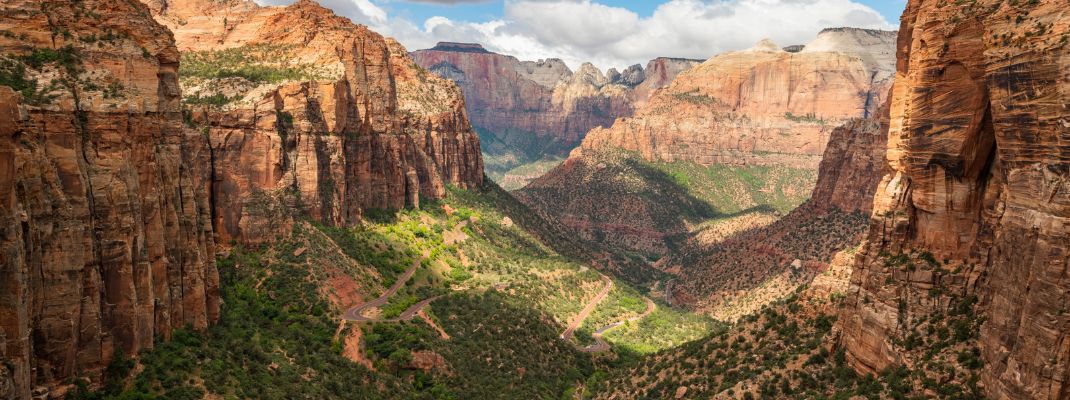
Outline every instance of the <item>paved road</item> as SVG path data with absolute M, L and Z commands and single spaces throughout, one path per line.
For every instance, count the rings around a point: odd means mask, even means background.
M 389 322 L 410 321 L 425 307 L 431 303 L 441 298 L 441 295 L 430 298 L 421 301 L 411 306 L 403 312 L 401 313 L 399 317 L 394 319 L 386 320 L 384 321 Z
M 609 351 L 611 347 L 603 338 L 603 334 L 608 331 L 623 325 L 627 322 L 634 322 L 642 319 L 648 316 L 654 311 L 656 307 L 655 303 L 648 298 L 643 297 L 646 300 L 647 306 L 646 310 L 641 314 L 623 321 L 619 321 L 601 328 L 596 331 L 592 335 L 596 342 L 580 350 L 589 353 L 597 353 Z
M 570 342 L 575 330 L 579 328 L 583 322 L 597 306 L 601 302 L 608 296 L 613 286 L 613 281 L 607 276 L 601 273 L 601 277 L 604 283 L 604 287 L 600 293 L 586 305 L 580 313 L 573 317 L 568 327 L 560 336 L 560 338 Z
M 377 299 L 352 307 L 345 313 L 343 318 L 348 321 L 365 322 L 376 321 L 376 319 L 365 317 L 364 312 L 368 309 L 384 306 L 394 294 L 396 294 L 415 273 L 425 257 L 415 260 L 408 270 L 406 270 L 402 276 L 398 278 L 394 285 L 392 286 Z M 420 310 L 416 309 L 413 314 Z

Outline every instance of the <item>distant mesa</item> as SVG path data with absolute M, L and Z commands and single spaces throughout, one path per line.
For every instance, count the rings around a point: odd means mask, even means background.
M 701 63 L 707 61 L 704 59 L 698 59 L 678 57 L 658 57 L 652 61 L 662 60 L 680 62 L 686 62 Z
M 885 36 L 891 34 L 898 34 L 898 30 L 891 31 L 874 29 L 870 29 L 849 27 L 835 27 L 831 28 L 827 28 L 821 31 L 819 34 L 834 33 L 864 33 L 869 34 L 875 36 Z
M 474 43 L 443 42 L 438 42 L 434 47 L 428 50 L 435 51 L 462 52 L 465 53 L 492 53 L 486 50 L 482 45 Z

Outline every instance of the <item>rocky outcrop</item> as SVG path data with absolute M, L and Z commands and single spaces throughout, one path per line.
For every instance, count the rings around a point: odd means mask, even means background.
M 644 101 L 655 90 L 668 84 L 677 73 L 698 62 L 678 59 L 658 59 L 650 62 L 645 72 L 638 64 L 620 72 L 612 69 L 605 74 L 588 63 L 573 73 L 561 60 L 520 61 L 513 57 L 490 52 L 475 44 L 441 43 L 433 48 L 414 52 L 413 57 L 418 64 L 441 76 L 456 81 L 464 92 L 472 122 L 484 137 L 484 150 L 494 162 L 488 162 L 488 172 L 496 177 L 517 166 L 549 156 L 563 156 L 579 144 L 589 130 L 596 127 L 611 125 L 616 118 L 633 114 L 633 103 Z
M 575 74 L 559 59 L 522 62 L 513 57 L 489 52 L 477 44 L 441 43 L 434 48 L 413 52 L 416 63 L 439 75 L 456 81 L 464 92 L 473 125 L 493 141 L 501 141 L 508 147 L 533 155 L 549 153 L 562 155 L 575 146 L 592 127 L 611 124 L 615 117 L 632 113 L 626 86 L 609 82 L 594 66 L 586 66 Z
M 884 107 L 876 118 L 850 120 L 833 131 L 819 167 L 818 177 L 810 202 L 816 206 L 826 209 L 833 208 L 846 212 L 861 212 L 868 215 L 872 212 L 874 193 L 886 170 L 885 154 L 887 145 L 888 119 L 889 107 Z
M 0 248 L 0 359 L 6 359 L 10 380 L 0 377 L 0 387 L 21 400 L 47 391 L 60 398 L 73 377 L 88 375 L 94 385 L 99 384 L 102 370 L 116 354 L 134 354 L 180 327 L 203 329 L 219 317 L 218 276 L 215 268 L 211 218 L 204 176 L 197 155 L 207 148 L 204 139 L 183 129 L 177 73 L 179 56 L 170 33 L 150 18 L 148 8 L 136 2 L 95 0 L 71 1 L 10 0 L 0 4 L 0 50 Z
M 919 365 L 931 357 L 903 344 L 903 338 L 962 305 L 976 304 L 967 315 L 980 326 L 978 330 L 969 325 L 962 336 L 980 349 L 980 384 L 991 398 L 1060 399 L 1070 398 L 1070 316 L 1066 311 L 1070 296 L 1070 176 L 1070 97 L 1066 89 L 1070 63 L 1064 2 L 1048 0 L 1011 4 L 994 0 L 951 4 L 934 0 L 910 0 L 899 37 L 897 77 L 892 101 L 888 156 L 890 170 L 878 186 L 872 223 L 865 246 L 857 259 L 851 282 L 853 293 L 841 318 L 842 344 L 852 365 L 861 372 L 875 372 L 896 364 Z
M 636 108 L 641 108 L 653 95 L 656 90 L 669 86 L 676 77 L 683 72 L 695 66 L 702 64 L 703 60 L 679 58 L 660 57 L 648 62 L 646 68 L 639 71 L 643 74 L 642 81 L 633 85 L 634 89 L 634 103 Z M 636 66 L 631 67 L 622 74 L 623 79 Z
M 618 148 L 637 152 L 649 161 L 690 161 L 702 164 L 772 164 L 816 168 L 833 129 L 851 118 L 863 118 L 873 115 L 890 85 L 894 59 L 884 55 L 894 49 L 894 32 L 847 30 L 825 30 L 799 53 L 788 53 L 767 39 L 749 50 L 719 55 L 682 73 L 664 90 L 657 92 L 634 116 L 618 119 L 612 127 L 592 129 L 578 151 L 597 151 L 608 148 Z
M 188 0 L 172 0 L 158 8 L 157 19 L 174 29 L 184 60 L 182 85 L 192 106 L 191 123 L 203 127 L 211 147 L 209 156 L 213 171 L 212 197 L 217 211 L 213 217 L 221 242 L 261 243 L 289 233 L 293 215 L 302 214 L 331 225 L 345 225 L 357 222 L 364 210 L 419 206 L 421 199 L 443 198 L 446 184 L 465 188 L 481 186 L 483 177 L 479 140 L 468 122 L 462 95 L 455 85 L 414 65 L 403 47 L 308 0 L 285 7 L 260 7 L 249 1 L 223 3 Z

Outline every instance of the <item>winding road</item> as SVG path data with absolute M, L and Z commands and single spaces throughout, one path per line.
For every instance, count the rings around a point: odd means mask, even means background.
M 560 336 L 560 338 L 569 341 L 571 340 L 575 330 L 579 328 L 587 317 L 591 314 L 598 304 L 606 298 L 610 292 L 613 286 L 612 280 L 607 276 L 603 274 L 600 274 L 603 282 L 604 282 L 604 287 L 601 292 L 584 307 L 579 314 L 573 317 L 565 331 Z
M 343 317 L 346 321 L 363 322 L 380 322 L 381 320 L 374 318 L 370 318 L 364 315 L 367 310 L 373 308 L 381 307 L 387 303 L 391 297 L 399 291 L 415 273 L 427 255 L 425 254 L 422 258 L 415 260 L 410 268 L 405 271 L 392 286 L 377 299 L 354 306 L 347 310 Z M 400 314 L 398 318 L 386 320 L 386 322 L 408 321 L 413 319 L 418 312 L 432 302 L 440 298 L 441 296 L 426 299 L 413 305 Z
M 344 321 L 359 322 L 390 322 L 411 321 L 426 307 L 431 303 L 443 297 L 437 296 L 423 300 L 414 304 L 401 313 L 397 318 L 385 320 L 366 316 L 365 312 L 370 309 L 384 306 L 414 275 L 424 260 L 430 256 L 426 251 L 422 258 L 414 260 L 412 264 L 397 280 L 392 286 L 376 299 L 349 308 L 343 315 Z M 566 329 L 559 337 L 566 341 L 571 341 L 576 331 L 596 308 L 609 295 L 615 283 L 607 275 L 599 273 L 604 284 L 602 289 L 592 300 L 588 302 L 580 312 L 572 318 Z M 594 343 L 579 350 L 588 353 L 597 353 L 609 351 L 612 346 L 602 338 L 604 333 L 627 323 L 637 321 L 648 316 L 655 310 L 656 306 L 654 302 L 644 296 L 648 308 L 640 315 L 604 326 L 593 333 Z M 496 284 L 494 290 L 502 290 L 508 284 Z M 440 332 L 441 336 L 448 337 L 444 332 Z
M 614 283 L 607 275 L 600 273 L 604 286 L 601 292 L 585 306 L 581 312 L 572 318 L 566 330 L 560 336 L 560 338 L 567 341 L 571 341 L 575 331 L 582 325 L 584 321 L 594 310 L 608 295 L 612 290 Z M 579 350 L 588 353 L 597 353 L 609 351 L 611 348 L 610 344 L 603 339 L 603 334 L 608 331 L 623 325 L 626 323 L 640 320 L 650 315 L 656 308 L 655 302 L 644 296 L 647 306 L 646 310 L 640 315 L 613 323 L 600 328 L 591 335 L 595 339 L 595 343 L 582 348 Z
M 643 313 L 637 316 L 605 326 L 595 331 L 592 335 L 596 342 L 581 349 L 581 351 L 589 353 L 597 353 L 609 351 L 611 347 L 603 338 L 603 334 L 608 331 L 623 325 L 628 322 L 634 322 L 642 319 L 650 315 L 656 309 L 656 304 L 648 298 L 644 297 L 647 307 Z

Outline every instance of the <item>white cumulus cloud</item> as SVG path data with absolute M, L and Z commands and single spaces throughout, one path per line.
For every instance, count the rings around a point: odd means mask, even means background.
M 896 29 L 875 10 L 851 0 L 669 0 L 658 6 L 652 15 L 643 17 L 625 8 L 609 6 L 594 0 L 506 0 L 504 12 L 500 19 L 477 23 L 434 17 L 421 22 L 388 16 L 384 9 L 366 0 L 320 0 L 322 4 L 385 35 L 395 37 L 411 50 L 427 48 L 439 41 L 478 42 L 490 50 L 516 56 L 521 59 L 562 58 L 573 68 L 584 62 L 592 62 L 603 68 L 621 68 L 661 56 L 705 59 L 722 52 L 747 48 L 764 38 L 769 38 L 781 45 L 805 44 L 823 28 L 843 26 L 880 29 Z M 263 4 L 292 2 L 287 0 L 260 0 Z

